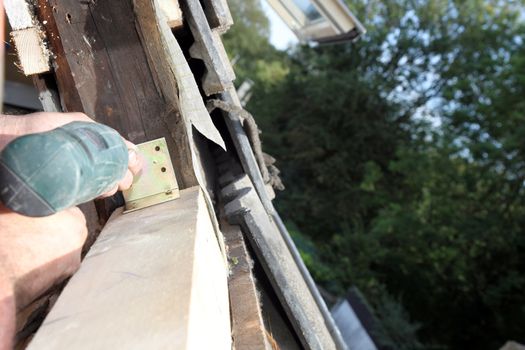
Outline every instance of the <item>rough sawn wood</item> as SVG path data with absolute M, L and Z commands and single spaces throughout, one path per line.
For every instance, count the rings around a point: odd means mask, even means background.
M 79 270 L 71 279 L 29 346 L 28 350 L 43 349 L 87 349 L 206 349 L 229 350 L 231 346 L 227 281 L 227 269 L 222 258 L 204 199 L 198 187 L 182 190 L 180 199 L 126 214 L 120 209 L 114 213 L 96 242 L 84 260 Z

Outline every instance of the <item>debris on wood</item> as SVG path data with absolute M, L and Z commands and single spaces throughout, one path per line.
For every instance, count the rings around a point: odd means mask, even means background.
M 45 34 L 39 23 L 34 16 L 33 6 L 28 2 L 24 0 L 6 0 L 4 5 L 12 29 L 11 38 L 16 49 L 19 60 L 19 67 L 25 75 L 32 75 L 50 71 L 50 61 L 51 53 L 47 46 Z

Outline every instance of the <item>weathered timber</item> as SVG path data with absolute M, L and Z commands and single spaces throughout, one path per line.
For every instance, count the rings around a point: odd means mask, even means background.
M 159 89 L 167 100 L 176 99 L 179 103 L 182 122 L 178 127 L 183 129 L 189 137 L 188 153 L 190 153 L 194 173 L 198 183 L 205 190 L 204 195 L 209 208 L 213 210 L 211 196 L 214 184 L 210 180 L 210 167 L 206 165 L 206 152 L 207 146 L 194 131 L 194 128 L 207 139 L 212 141 L 223 149 L 225 149 L 224 141 L 213 123 L 207 110 L 192 72 L 182 50 L 167 23 L 168 19 L 162 11 L 158 0 L 135 0 L 133 4 L 136 15 L 137 28 L 146 49 L 151 68 L 156 78 Z M 220 247 L 224 247 L 223 240 L 216 219 L 212 217 Z
M 275 210 L 271 201 L 271 193 L 267 189 L 247 134 L 243 126 L 243 122 L 238 113 L 228 113 L 224 112 L 225 122 L 230 133 L 240 161 L 245 172 L 249 177 L 264 208 L 278 229 L 283 240 L 286 244 L 293 259 L 302 275 L 304 280 L 318 307 L 336 344 L 338 349 L 346 349 L 346 346 L 338 329 L 329 311 L 303 261 L 296 247 L 280 217 L 276 210 Z M 231 88 L 220 94 L 220 99 L 232 107 L 243 109 L 238 97 L 235 88 Z
M 80 97 L 76 88 L 74 88 L 75 82 L 61 41 L 54 16 L 54 12 L 55 8 L 49 3 L 49 0 L 37 0 L 36 13 L 38 19 L 43 26 L 47 35 L 48 44 L 54 54 L 52 62 L 53 68 L 53 73 L 56 78 L 56 84 L 60 93 L 59 95 L 61 107 L 57 110 L 72 111 L 83 111 L 82 103 Z M 37 84 L 34 85 L 39 88 Z
M 266 211 L 255 191 L 250 180 L 245 174 L 221 190 L 222 199 L 225 203 L 225 214 L 231 224 L 241 225 L 266 273 L 300 340 L 306 349 L 336 349 L 336 346 L 319 308 L 298 267 L 277 227 Z
M 231 349 L 227 274 L 202 193 L 198 187 L 182 190 L 180 199 L 123 215 L 121 208 L 113 214 L 100 236 L 82 263 L 80 269 L 71 279 L 27 349 L 211 349 Z
M 231 272 L 228 281 L 230 299 L 232 322 L 232 336 L 235 349 L 252 350 L 270 350 L 271 348 L 262 317 L 261 306 L 252 270 L 253 262 L 249 254 L 239 226 L 233 225 L 229 225 L 225 220 L 221 220 L 221 229 L 225 238 L 228 250 L 228 257 Z
M 101 1 L 52 0 L 39 2 L 39 12 L 42 17 L 52 19 L 47 28 L 51 46 L 56 55 L 55 68 L 57 83 L 64 110 L 71 111 L 82 111 L 98 121 L 113 127 L 132 142 L 138 143 L 162 137 L 166 138 L 178 180 L 182 188 L 194 186 L 197 182 L 192 165 L 188 143 L 178 105 L 174 99 L 166 100 L 157 88 L 156 79 L 161 79 L 153 74 L 150 68 L 146 53 L 135 27 L 134 15 L 131 2 L 124 0 Z
M 250 143 L 250 141 L 243 127 L 242 121 L 239 115 L 235 113 L 230 113 L 224 112 L 225 122 L 229 132 L 232 136 L 233 143 L 239 157 L 242 166 L 245 172 L 250 178 L 265 209 L 271 216 L 275 211 L 269 195 L 266 189 L 265 183 Z M 230 106 L 242 109 L 242 107 L 234 87 L 232 87 L 220 94 L 220 99 Z
M 54 79 L 54 77 L 49 74 L 40 74 L 33 76 L 33 84 L 36 89 L 38 94 L 38 98 L 44 111 L 49 112 L 61 112 L 62 110 L 58 94 L 56 90 L 49 86 L 48 81 L 50 79 Z
M 187 62 L 183 52 L 167 24 L 168 19 L 163 13 L 158 0 L 134 0 L 134 9 L 137 20 L 137 27 L 147 52 L 151 68 L 154 72 L 159 88 L 166 100 L 178 103 L 184 124 L 180 126 L 184 126 L 188 135 L 192 133 L 192 125 L 204 136 L 224 149 L 224 141 L 214 125 L 206 108 L 195 79 Z
M 188 22 L 195 41 L 190 50 L 190 54 L 193 58 L 202 59 L 206 67 L 206 71 L 202 81 L 202 88 L 207 96 L 222 92 L 233 86 L 233 82 L 235 75 L 228 59 L 219 34 L 211 30 L 202 7 L 199 1 L 185 0 L 181 0 L 181 5 L 184 15 Z
M 203 7 L 207 19 L 210 26 L 213 30 L 223 34 L 234 24 L 233 20 L 228 4 L 225 0 L 202 0 L 201 3 Z

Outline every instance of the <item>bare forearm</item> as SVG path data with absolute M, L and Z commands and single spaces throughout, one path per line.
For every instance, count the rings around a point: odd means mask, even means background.
M 12 286 L 7 277 L 0 275 L 0 346 L 0 350 L 9 350 L 13 348 L 13 342 L 15 330 L 15 325 L 16 311 L 15 300 Z M 1 275 L 4 272 L 0 271 Z
M 47 131 L 73 121 L 81 121 L 92 122 L 94 121 L 82 113 L 52 113 L 39 112 L 26 115 L 19 115 L 13 116 L 0 114 L 0 150 L 6 146 L 9 142 L 18 137 L 26 134 Z

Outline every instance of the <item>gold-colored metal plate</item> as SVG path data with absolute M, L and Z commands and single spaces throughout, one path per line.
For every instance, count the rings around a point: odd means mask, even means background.
M 165 139 L 162 138 L 147 142 L 137 145 L 138 151 L 142 156 L 144 160 L 144 166 L 141 175 L 135 179 L 129 190 L 122 192 L 126 203 L 124 213 L 133 211 L 147 207 L 179 198 L 180 195 L 176 178 Z

